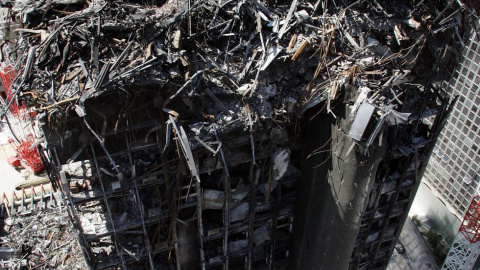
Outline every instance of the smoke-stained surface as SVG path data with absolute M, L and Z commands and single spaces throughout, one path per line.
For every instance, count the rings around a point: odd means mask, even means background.
M 46 158 L 44 164 L 52 183 L 62 189 L 88 262 L 93 268 L 206 269 L 379 269 L 385 266 L 418 185 L 424 162 L 431 150 L 431 143 L 448 112 L 449 100 L 438 83 L 446 77 L 454 64 L 455 30 L 459 31 L 461 14 L 448 15 L 458 4 L 435 1 L 421 5 L 411 1 L 253 1 L 98 1 L 78 1 L 18 1 L 11 3 L 10 28 L 17 28 L 18 37 L 8 40 L 4 48 L 4 67 L 12 66 L 19 73 L 9 90 L 5 107 L 22 103 L 30 109 L 24 120 L 32 123 L 35 143 Z

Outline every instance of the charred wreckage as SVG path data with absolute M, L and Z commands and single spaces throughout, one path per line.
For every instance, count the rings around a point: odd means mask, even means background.
M 60 190 L 86 262 L 94 269 L 385 269 L 435 140 L 453 102 L 442 83 L 450 77 L 464 33 L 471 27 L 472 8 L 458 1 L 366 1 L 267 1 L 253 0 L 187 1 L 183 0 L 151 1 L 26 0 L 1 3 L 6 7 L 2 63 L 17 72 L 2 111 L 3 118 L 13 104 L 24 104 L 45 170 L 55 188 Z

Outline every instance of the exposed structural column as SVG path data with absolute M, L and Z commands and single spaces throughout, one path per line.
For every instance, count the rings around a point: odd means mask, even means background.
M 346 134 L 351 123 L 347 120 L 341 119 L 342 115 L 349 115 L 349 109 L 343 103 L 338 110 L 343 113 L 337 113 L 337 125 L 332 123 L 333 117 L 322 114 L 309 123 L 307 129 L 308 136 L 305 149 L 308 149 L 306 162 L 302 170 L 302 180 L 299 187 L 299 193 L 306 195 L 299 197 L 295 227 L 291 269 L 347 269 L 351 254 L 349 251 L 353 249 L 368 195 L 372 186 L 376 170 L 384 152 L 383 148 L 370 146 L 369 155 L 365 155 L 365 148 L 351 140 Z

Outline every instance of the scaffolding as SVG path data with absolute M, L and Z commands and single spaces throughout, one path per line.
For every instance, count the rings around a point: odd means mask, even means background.
M 473 269 L 473 267 L 480 254 L 480 195 L 473 196 L 473 198 L 468 209 L 465 214 L 461 225 L 457 235 L 450 249 L 441 270 L 468 270 Z
M 10 109 L 12 113 L 16 118 L 20 119 L 22 118 L 22 114 L 26 109 L 26 105 L 18 102 L 15 93 L 12 92 L 12 85 L 17 75 L 17 71 L 10 65 L 4 65 L 0 68 L 0 80 L 4 88 L 6 97 L 6 102 L 5 106 Z

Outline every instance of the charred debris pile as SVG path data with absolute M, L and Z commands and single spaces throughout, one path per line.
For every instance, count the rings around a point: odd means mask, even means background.
M 66 211 L 59 207 L 51 207 L 40 212 L 28 214 L 14 215 L 7 217 L 2 224 L 1 241 L 2 247 L 0 247 L 2 258 L 0 266 L 3 269 L 86 269 L 87 267 L 76 236 L 77 234 L 72 226 Z
M 310 131 L 304 124 L 319 115 L 326 116 L 326 125 L 346 123 L 340 132 L 352 143 L 347 155 L 375 156 L 374 147 L 381 145 L 389 147 L 385 155 L 424 157 L 436 129 L 445 115 L 448 102 L 438 82 L 448 77 L 454 63 L 457 41 L 467 22 L 461 22 L 463 12 L 456 1 L 286 1 L 135 1 L 31 0 L 9 2 L 8 19 L 18 37 L 3 46 L 3 64 L 12 66 L 19 74 L 10 90 L 15 98 L 37 113 L 32 119 L 38 147 L 45 158 L 45 167 L 54 185 L 62 190 L 86 260 L 92 268 L 203 269 L 268 269 L 278 269 L 287 266 L 296 216 L 301 216 L 304 210 L 295 208 L 299 194 L 297 189 L 306 158 L 313 149 L 305 143 Z M 336 155 L 328 155 L 318 165 L 334 162 Z M 313 152 L 332 153 L 329 147 Z

